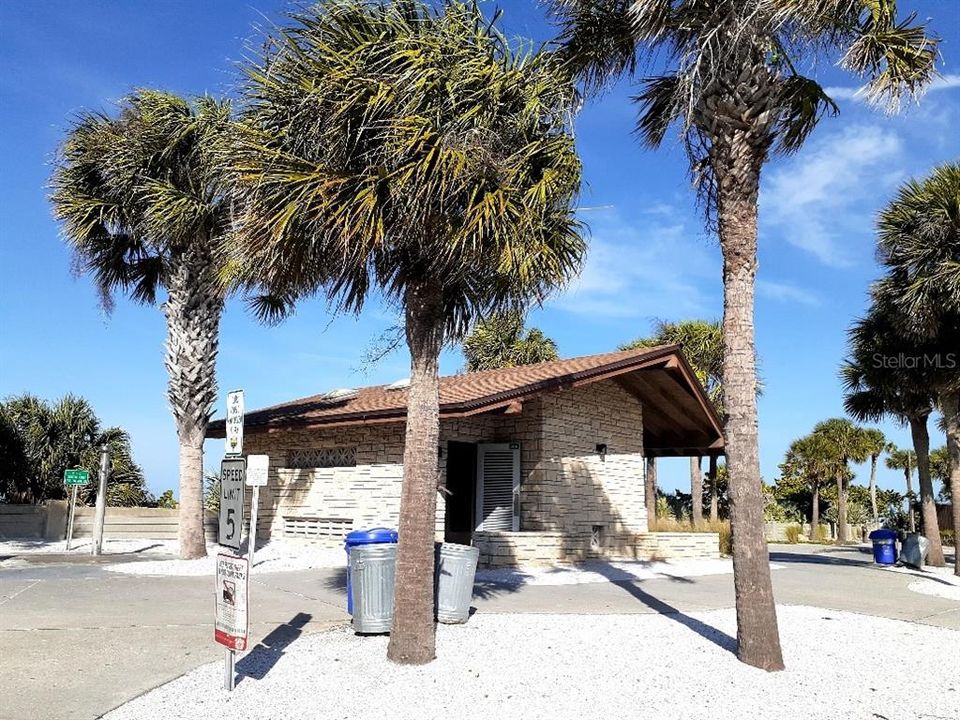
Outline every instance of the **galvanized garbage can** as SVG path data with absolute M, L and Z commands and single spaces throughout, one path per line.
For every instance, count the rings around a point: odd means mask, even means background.
M 398 534 L 396 530 L 385 528 L 374 528 L 367 530 L 356 530 L 349 533 L 346 537 L 344 546 L 347 554 L 347 576 L 346 580 L 347 610 L 348 614 L 353 614 L 353 598 L 350 571 L 350 552 L 353 547 L 370 544 L 389 543 L 398 543 Z
M 369 544 L 352 547 L 349 556 L 349 570 L 352 594 L 353 627 L 355 632 L 365 634 L 389 632 L 392 625 L 394 606 L 394 588 L 397 544 Z
M 468 620 L 476 571 L 479 557 L 479 548 L 449 543 L 442 543 L 436 547 L 435 604 L 437 620 L 443 623 L 464 623 Z
M 922 569 L 927 556 L 929 544 L 927 538 L 917 533 L 907 533 L 902 543 L 900 559 L 902 563 L 918 568 Z

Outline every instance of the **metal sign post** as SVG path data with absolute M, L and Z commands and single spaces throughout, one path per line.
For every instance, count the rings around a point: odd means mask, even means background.
M 108 445 L 104 444 L 101 448 L 101 458 L 98 491 L 96 500 L 95 515 L 92 544 L 92 555 L 97 556 L 101 554 L 105 517 L 107 483 L 109 475 L 109 468 L 110 458 Z
M 225 663 L 224 688 L 228 691 L 233 691 L 235 682 L 235 652 L 246 650 L 248 639 L 248 606 L 249 562 L 246 558 L 224 554 L 218 554 L 216 568 L 215 641 L 225 647 Z
M 77 491 L 78 486 L 89 484 L 89 471 L 81 469 L 69 469 L 64 471 L 64 482 L 70 489 L 70 495 L 68 513 L 68 521 L 66 543 L 66 551 L 71 550 Z
M 254 558 L 256 546 L 257 526 L 260 487 L 267 485 L 269 466 L 269 455 L 249 455 L 247 459 L 246 486 L 253 488 L 248 547 L 248 556 L 251 569 L 254 565 Z

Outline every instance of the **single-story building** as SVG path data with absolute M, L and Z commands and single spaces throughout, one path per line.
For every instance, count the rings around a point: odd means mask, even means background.
M 504 565 L 522 562 L 565 562 L 594 557 L 717 556 L 717 535 L 648 532 L 648 507 L 644 493 L 645 457 L 723 454 L 724 442 L 719 418 L 677 346 L 660 346 L 445 377 L 440 379 L 440 436 L 436 525 L 438 538 L 480 546 L 483 564 Z M 244 451 L 270 455 L 269 485 L 260 494 L 258 532 L 267 537 L 301 538 L 339 547 L 351 529 L 398 525 L 400 506 L 407 386 L 402 380 L 391 385 L 334 391 L 247 413 L 244 424 Z M 223 420 L 211 423 L 207 437 L 225 437 Z

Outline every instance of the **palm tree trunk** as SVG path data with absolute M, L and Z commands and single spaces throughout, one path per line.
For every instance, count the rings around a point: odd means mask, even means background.
M 710 518 L 712 524 L 718 522 L 718 493 L 717 480 L 718 458 L 716 455 L 709 455 L 709 470 L 708 470 L 710 490 Z
M 818 530 L 819 528 L 819 484 L 814 484 L 812 494 L 811 525 L 810 538 L 810 542 L 815 543 L 819 542 L 820 538 Z
M 929 545 L 927 560 L 929 565 L 937 567 L 945 567 L 945 562 L 940 537 L 933 490 L 933 484 L 929 464 L 929 436 L 927 426 L 927 416 L 909 418 L 911 431 L 916 457 L 921 499 L 921 515 L 923 526 L 923 532 L 928 541 Z
M 203 504 L 203 442 L 217 392 L 215 369 L 219 337 L 219 325 L 224 303 L 223 292 L 214 271 L 212 258 L 203 248 L 194 248 L 182 253 L 172 268 L 168 284 L 168 297 L 163 309 L 167 324 L 165 364 L 168 375 L 168 399 L 175 419 L 179 442 L 179 459 L 180 485 L 178 538 L 182 560 L 206 556 Z
M 691 456 L 689 460 L 690 464 L 690 474 L 692 509 L 692 522 L 695 527 L 703 523 L 703 503 L 702 499 L 703 485 L 701 467 L 702 458 L 699 456 Z
M 648 525 L 648 529 L 656 524 L 657 490 L 657 458 L 652 456 L 646 458 L 645 477 L 645 500 L 647 512 Z
M 907 493 L 908 507 L 908 525 L 910 532 L 916 532 L 916 528 L 912 482 L 912 471 L 909 459 L 908 457 L 905 469 L 905 476 Z
M 951 494 L 954 538 L 954 574 L 960 577 L 960 393 L 947 393 L 941 397 L 941 407 L 946 428 L 947 449 L 950 460 L 950 468 L 949 485 Z
M 426 664 L 435 658 L 434 591 L 434 545 L 436 501 L 438 477 L 439 406 L 439 357 L 443 340 L 441 299 L 433 287 L 411 287 L 405 294 L 405 331 L 411 358 L 411 376 L 408 395 L 395 590 L 395 608 L 387 655 L 390 660 L 404 664 Z
M 869 487 L 872 513 L 872 517 L 874 525 L 878 525 L 878 513 L 876 487 L 876 472 L 878 457 L 877 455 L 871 455 L 871 462 L 870 485 Z
M 711 159 L 718 186 L 718 221 L 723 260 L 724 304 L 723 327 L 724 344 L 723 387 L 727 420 L 725 429 L 737 623 L 738 658 L 747 664 L 767 670 L 783 669 L 783 663 L 764 527 L 758 442 L 756 356 L 754 334 L 754 299 L 757 262 L 757 208 L 761 159 L 744 133 L 736 132 L 726 148 L 716 149 Z
M 847 494 L 843 473 L 837 473 L 836 479 L 838 502 L 838 517 L 837 540 L 838 544 L 843 544 L 848 542 L 847 531 Z

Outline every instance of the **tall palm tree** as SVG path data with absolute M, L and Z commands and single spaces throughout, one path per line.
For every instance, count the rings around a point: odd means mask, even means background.
M 869 489 L 873 523 L 878 523 L 878 514 L 876 484 L 876 475 L 877 463 L 880 456 L 886 449 L 887 441 L 882 431 L 876 428 L 869 428 L 864 431 L 864 437 L 871 464 L 870 471 Z
M 723 338 L 721 325 L 718 321 L 696 320 L 685 320 L 677 322 L 658 320 L 651 335 L 637 339 L 621 346 L 621 350 L 670 344 L 679 344 L 684 355 L 717 411 L 723 417 L 722 383 L 723 361 Z M 702 457 L 692 456 L 690 460 L 690 476 L 692 503 L 692 520 L 695 526 L 703 522 L 703 490 Z M 716 520 L 715 486 L 716 482 L 716 456 L 711 456 L 708 476 L 711 486 L 711 519 Z
M 161 306 L 166 318 L 167 333 L 164 363 L 168 374 L 167 396 L 175 419 L 179 443 L 180 489 L 179 542 L 182 559 L 205 556 L 202 501 L 203 469 L 203 440 L 216 396 L 215 364 L 224 296 L 217 255 L 230 227 L 230 209 L 218 167 L 216 147 L 222 140 L 230 119 L 230 104 L 207 97 L 189 101 L 172 94 L 141 89 L 121 101 L 118 116 L 85 112 L 76 120 L 61 147 L 61 154 L 52 180 L 54 212 L 75 255 L 77 271 L 92 274 L 106 309 L 110 309 L 114 290 L 127 293 L 137 302 L 155 304 L 161 289 L 167 291 Z
M 373 287 L 404 308 L 406 341 L 411 355 L 393 624 L 387 657 L 401 663 L 426 663 L 435 656 L 433 600 L 434 522 L 438 476 L 438 357 L 443 344 L 460 339 L 477 318 L 536 302 L 578 270 L 585 247 L 572 212 L 580 181 L 580 165 L 569 130 L 575 90 L 553 54 L 515 50 L 474 4 L 449 1 L 435 9 L 417 0 L 379 4 L 358 0 L 328 0 L 296 14 L 266 42 L 265 56 L 248 69 L 247 114 L 239 130 L 235 169 L 243 210 L 234 271 L 243 283 L 263 289 L 261 307 L 269 316 L 322 289 L 348 309 L 359 309 Z
M 896 310 L 895 318 L 899 327 L 911 335 L 935 346 L 936 353 L 924 357 L 938 357 L 941 361 L 933 377 L 947 437 L 947 450 L 951 459 L 950 486 L 956 498 L 960 492 L 960 369 L 956 362 L 956 351 L 960 344 L 960 196 L 960 162 L 940 165 L 925 179 L 906 182 L 878 218 L 878 256 L 889 273 L 877 284 L 875 293 Z M 960 513 L 953 512 L 954 536 L 960 536 Z M 960 577 L 960 553 L 955 553 L 954 573 Z
M 815 59 L 840 52 L 844 66 L 860 76 L 868 75 L 867 97 L 896 106 L 903 92 L 919 93 L 934 74 L 937 42 L 912 20 L 898 21 L 894 0 L 634 0 L 552 0 L 560 25 L 560 40 L 574 70 L 590 90 L 665 60 L 665 74 L 644 78 L 636 100 L 640 108 L 637 131 L 650 146 L 660 146 L 671 124 L 679 126 L 691 167 L 710 220 L 715 219 L 724 261 L 724 395 L 727 414 L 726 443 L 730 482 L 739 658 L 749 664 L 772 670 L 783 667 L 763 525 L 757 426 L 754 326 L 754 290 L 757 261 L 757 221 L 760 173 L 771 152 L 797 150 L 823 114 L 837 108 L 815 79 L 801 75 L 797 69 L 816 66 Z
M 524 328 L 524 314 L 518 310 L 508 310 L 496 314 L 477 323 L 471 332 L 463 341 L 463 350 L 466 360 L 467 370 L 471 372 L 557 360 L 558 356 L 556 343 L 537 328 Z
M 840 373 L 845 390 L 844 405 L 848 414 L 860 421 L 877 421 L 887 415 L 910 427 L 919 481 L 924 532 L 930 544 L 928 558 L 931 565 L 944 564 L 929 466 L 929 437 L 928 422 L 936 400 L 935 381 L 936 369 L 923 363 L 916 365 L 899 360 L 904 357 L 923 356 L 933 353 L 934 346 L 912 340 L 898 328 L 894 309 L 875 296 L 867 315 L 855 322 L 848 332 L 849 357 L 844 361 Z
M 849 462 L 859 463 L 865 462 L 869 455 L 870 448 L 865 430 L 844 418 L 833 418 L 816 424 L 812 434 L 820 436 L 833 462 L 838 498 L 838 528 L 837 539 L 840 544 L 850 541 L 847 535 L 847 504 L 848 496 L 847 481 L 850 476 Z
M 888 456 L 885 461 L 886 467 L 890 469 L 900 470 L 904 472 L 908 506 L 908 519 L 910 532 L 916 532 L 914 505 L 915 497 L 912 482 L 912 472 L 916 464 L 916 456 L 914 450 L 902 449 L 898 448 L 894 443 L 889 443 L 886 449 Z

